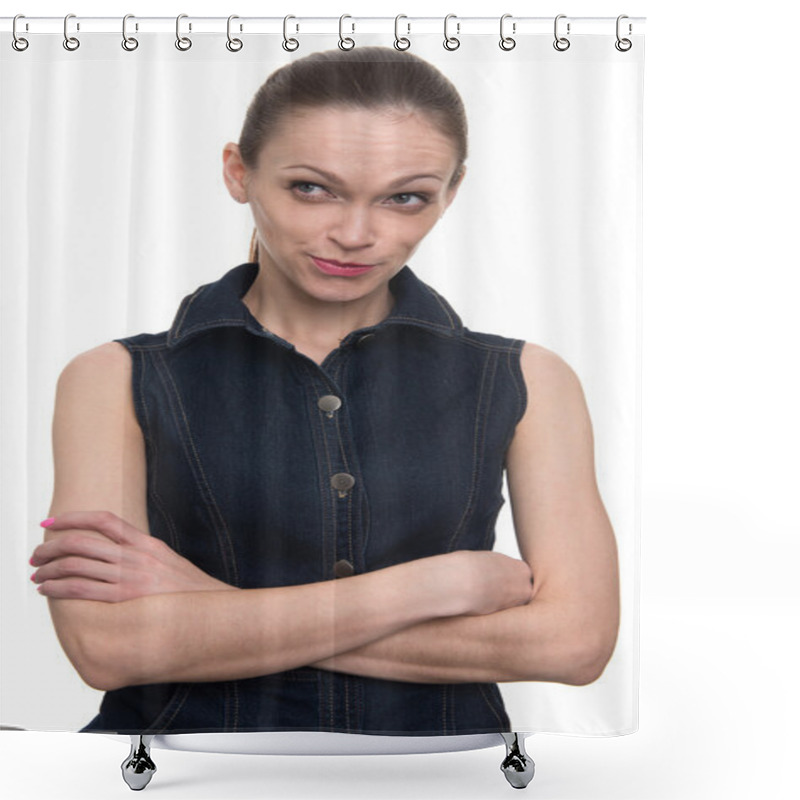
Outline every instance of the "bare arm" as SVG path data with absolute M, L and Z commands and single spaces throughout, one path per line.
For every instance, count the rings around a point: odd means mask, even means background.
M 619 622 L 619 581 L 615 538 L 596 485 L 591 424 L 579 380 L 569 366 L 549 350 L 529 344 L 523 350 L 522 365 L 528 392 L 528 408 L 516 431 L 507 459 L 509 491 L 520 552 L 535 576 L 532 602 L 479 617 L 458 617 L 429 621 L 406 629 L 354 651 L 315 664 L 320 667 L 372 677 L 421 682 L 483 682 L 533 680 L 583 685 L 598 679 L 614 650 Z
M 423 559 L 348 579 L 282 588 L 234 590 L 222 583 L 206 591 L 156 593 L 121 602 L 104 602 L 76 597 L 48 597 L 52 618 L 61 644 L 76 669 L 92 687 L 103 689 L 154 682 L 225 680 L 252 677 L 308 664 L 361 646 L 406 627 L 439 616 L 489 612 L 528 600 L 530 589 L 528 568 L 517 562 L 526 572 L 496 558 L 476 561 L 477 554 L 457 553 Z M 131 523 L 142 533 L 149 535 L 146 508 L 146 467 L 144 443 L 132 406 L 130 357 L 121 344 L 107 343 L 72 360 L 59 377 L 53 428 L 55 485 L 50 514 L 56 516 L 82 509 L 102 509 Z M 96 531 L 81 528 L 45 532 L 45 542 L 79 532 L 84 536 L 103 537 Z M 491 585 L 513 574 L 521 576 L 504 595 Z

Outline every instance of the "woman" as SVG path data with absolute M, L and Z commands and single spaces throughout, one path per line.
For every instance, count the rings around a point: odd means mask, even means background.
M 422 59 L 384 47 L 314 53 L 275 71 L 255 94 L 238 144 L 224 147 L 224 179 L 233 199 L 250 204 L 256 227 L 252 259 L 184 298 L 169 331 L 114 340 L 74 358 L 59 377 L 54 423 L 55 489 L 44 541 L 31 560 L 64 650 L 86 683 L 106 692 L 99 715 L 82 730 L 126 733 L 267 730 L 313 730 L 412 735 L 460 734 L 511 730 L 496 682 L 540 679 L 581 686 L 599 677 L 614 648 L 619 619 L 616 543 L 595 482 L 591 426 L 578 378 L 562 360 L 542 347 L 467 329 L 447 302 L 405 264 L 454 198 L 465 175 L 466 121 L 460 98 L 449 80 Z M 491 552 L 505 468 L 522 561 Z

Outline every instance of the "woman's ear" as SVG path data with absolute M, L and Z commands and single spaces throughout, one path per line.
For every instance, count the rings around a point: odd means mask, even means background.
M 237 202 L 244 203 L 248 202 L 246 184 L 247 168 L 243 163 L 238 145 L 229 141 L 223 148 L 223 178 L 230 194 Z

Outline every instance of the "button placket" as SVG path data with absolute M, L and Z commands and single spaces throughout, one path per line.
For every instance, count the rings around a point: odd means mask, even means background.
M 353 561 L 353 539 L 360 537 L 357 529 L 358 524 L 353 518 L 354 504 L 357 500 L 353 493 L 356 486 L 356 478 L 348 471 L 350 462 L 355 453 L 354 444 L 348 435 L 349 425 L 342 425 L 343 419 L 337 419 L 333 424 L 323 424 L 332 457 L 329 463 L 331 468 L 330 485 L 335 494 L 335 518 L 336 522 L 335 551 L 336 560 L 333 567 L 333 578 L 348 577 L 356 573 Z M 338 467 L 340 471 L 333 471 Z
M 321 487 L 329 492 L 327 499 L 329 512 L 324 517 L 324 559 L 325 579 L 339 580 L 353 576 L 363 569 L 360 562 L 363 536 L 361 510 L 362 498 L 356 476 L 360 475 L 358 467 L 358 453 L 347 405 L 347 391 L 344 364 L 352 351 L 348 350 L 337 354 L 319 368 L 319 372 L 312 373 L 311 397 L 314 427 L 318 433 L 319 459 Z M 359 709 L 363 706 L 362 678 L 322 671 L 325 701 L 323 710 L 327 726 L 343 729 L 359 726 L 364 723 Z
M 324 448 L 326 471 L 324 478 L 333 494 L 332 537 L 333 549 L 327 557 L 334 557 L 327 568 L 331 577 L 341 577 L 344 571 L 352 570 L 348 575 L 357 571 L 354 549 L 361 536 L 360 523 L 354 517 L 359 501 L 354 491 L 357 482 L 351 464 L 356 457 L 355 443 L 352 439 L 352 432 L 346 417 L 338 416 L 345 413 L 344 393 L 338 387 L 336 379 L 341 377 L 341 370 L 333 370 L 333 360 L 327 369 L 320 368 L 325 377 L 325 382 L 314 380 L 314 404 L 319 412 L 318 427 Z

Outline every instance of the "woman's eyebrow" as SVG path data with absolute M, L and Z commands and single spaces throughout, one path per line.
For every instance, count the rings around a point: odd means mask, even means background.
M 335 175 L 313 166 L 301 164 L 285 166 L 283 169 L 306 169 L 317 173 L 330 183 L 340 185 L 343 183 L 342 179 Z M 440 182 L 444 180 L 440 175 L 429 173 L 420 174 L 405 176 L 394 181 L 387 187 L 390 189 L 401 186 L 414 180 L 427 178 L 436 180 Z

